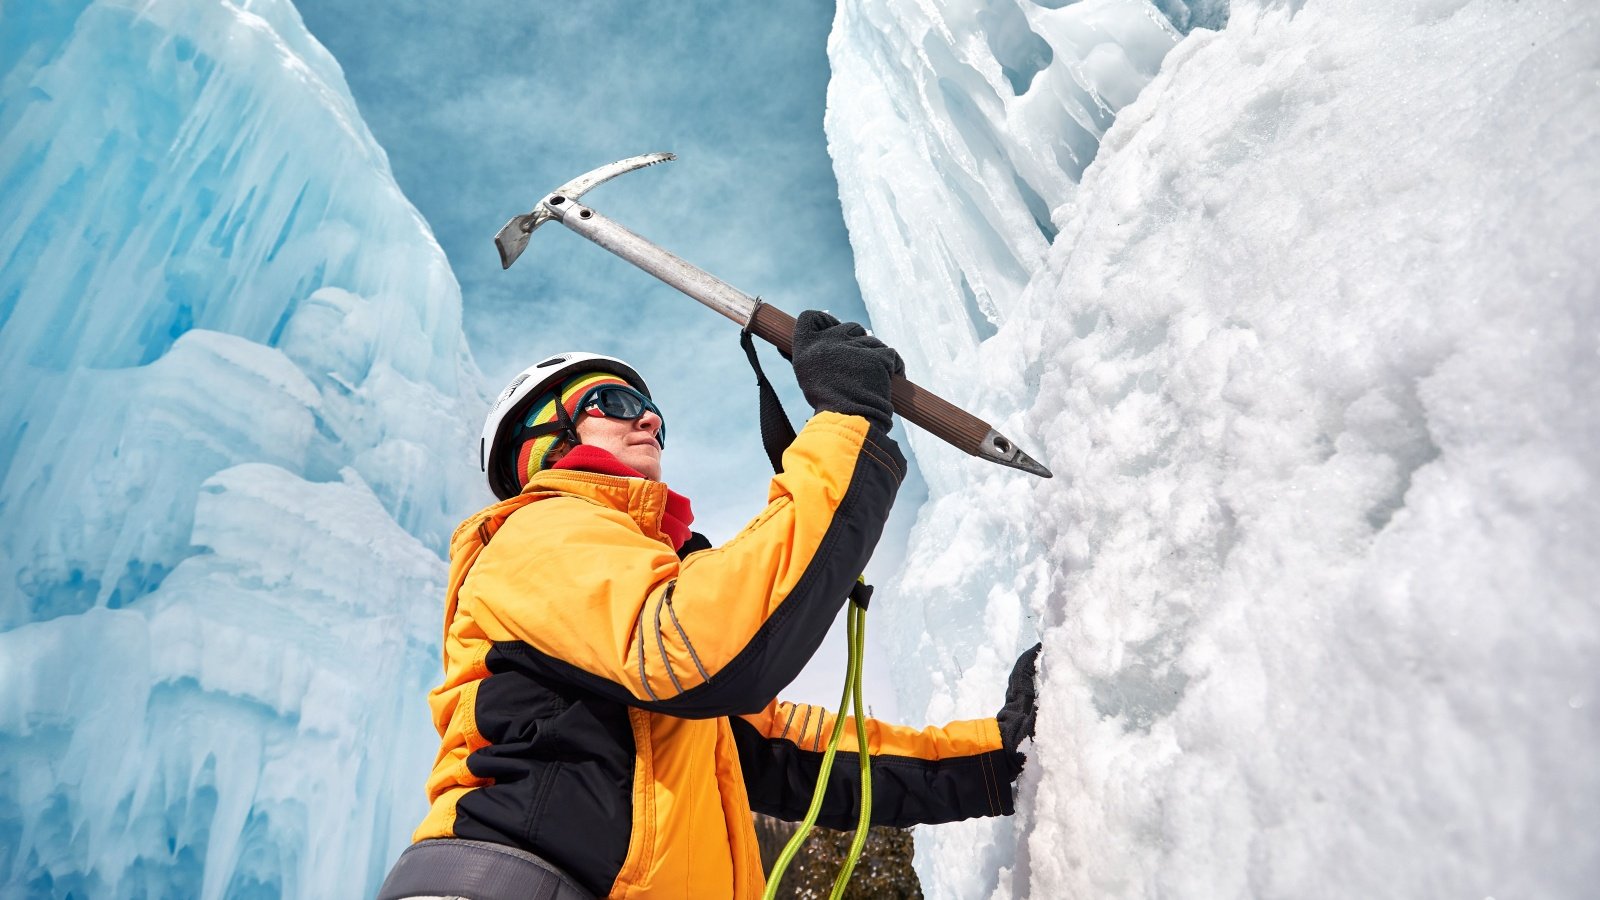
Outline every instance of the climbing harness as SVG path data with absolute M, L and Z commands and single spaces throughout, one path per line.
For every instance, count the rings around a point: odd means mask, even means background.
M 848 855 L 831 891 L 830 900 L 839 900 L 843 895 L 864 847 L 870 826 L 872 786 L 861 673 L 864 650 L 865 614 L 873 590 L 861 576 L 850 591 L 847 615 L 847 669 L 843 693 L 824 754 L 809 808 L 800 826 L 784 847 L 768 876 L 762 900 L 774 900 L 786 869 L 800 850 L 819 816 L 847 713 L 854 717 L 861 779 L 860 812 Z M 760 397 L 760 427 L 763 445 L 775 472 L 782 473 L 782 454 L 795 438 L 795 432 L 774 389 L 762 370 L 748 329 L 742 329 L 740 342 L 755 373 Z M 759 297 L 754 299 L 758 307 L 762 303 Z

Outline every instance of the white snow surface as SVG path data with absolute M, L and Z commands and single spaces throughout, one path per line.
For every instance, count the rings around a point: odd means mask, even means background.
M 460 290 L 428 228 L 398 190 L 330 55 L 308 35 L 288 0 L 53 0 L 0 7 L 0 349 L 0 760 L 0 895 L 72 897 L 370 896 L 426 809 L 422 785 L 436 746 L 424 698 L 436 676 L 445 543 L 454 524 L 485 498 L 468 453 L 485 396 L 460 328 Z
M 1308 0 L 1160 11 L 1141 0 L 1088 0 L 1052 9 L 1026 2 L 841 0 L 829 49 L 834 72 L 826 124 L 862 286 L 877 332 L 903 352 L 913 377 L 983 415 L 1055 470 L 1048 482 L 970 460 L 916 431 L 910 440 L 931 491 L 889 602 L 874 605 L 875 630 L 894 646 L 902 715 L 937 720 L 994 713 L 1015 654 L 1042 636 L 1041 711 L 1015 818 L 918 829 L 917 864 L 929 897 L 1586 897 L 1600 881 L 1600 766 L 1600 560 L 1600 165 L 1600 6 L 1556 0 Z

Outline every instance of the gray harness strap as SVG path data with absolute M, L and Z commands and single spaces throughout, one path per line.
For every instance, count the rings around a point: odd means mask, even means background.
M 402 853 L 379 891 L 376 900 L 402 900 L 427 897 L 473 900 L 595 900 L 561 871 L 538 856 L 509 846 L 485 842 L 456 839 L 430 839 L 413 844 Z

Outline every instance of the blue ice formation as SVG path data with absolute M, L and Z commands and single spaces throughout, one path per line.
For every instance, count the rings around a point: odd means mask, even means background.
M 330 55 L 310 37 L 288 1 L 53 0 L 0 9 L 0 456 L 0 894 L 7 896 L 359 896 L 370 892 L 424 810 L 421 785 L 435 745 L 423 697 L 437 672 L 437 620 L 448 532 L 482 497 L 467 453 L 484 388 L 461 335 L 459 288 L 428 228 L 398 190 Z

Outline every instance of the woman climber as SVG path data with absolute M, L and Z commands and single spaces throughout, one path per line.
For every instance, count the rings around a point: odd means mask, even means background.
M 811 658 L 866 566 L 905 471 L 905 459 L 890 436 L 890 376 L 904 370 L 897 353 L 855 325 L 812 310 L 799 317 L 793 337 L 794 374 L 815 413 L 785 452 L 765 509 L 737 535 L 717 548 L 691 530 L 690 503 L 660 481 L 665 425 L 643 378 L 623 361 L 590 353 L 562 353 L 528 368 L 508 386 L 488 415 L 479 461 L 499 502 L 468 519 L 453 536 L 444 639 L 444 681 L 429 697 L 442 744 L 427 787 L 432 807 L 382 888 L 379 900 L 432 896 L 473 898 L 759 897 L 764 879 L 750 811 L 796 821 L 809 805 L 833 716 L 820 709 L 773 700 Z M 918 730 L 868 721 L 873 823 L 903 826 L 1013 813 L 1012 783 L 1022 766 L 1017 744 L 1034 729 L 1034 650 L 1019 659 L 999 716 Z M 827 780 L 820 825 L 848 829 L 856 824 L 860 772 L 840 765 Z M 854 727 L 846 727 L 841 752 L 856 751 Z

